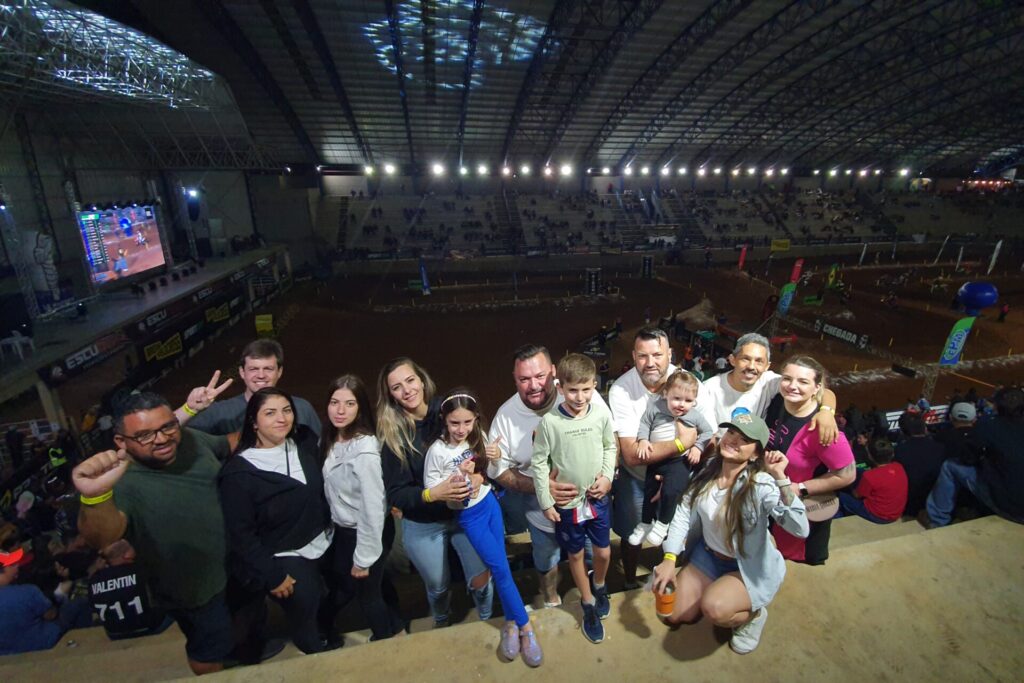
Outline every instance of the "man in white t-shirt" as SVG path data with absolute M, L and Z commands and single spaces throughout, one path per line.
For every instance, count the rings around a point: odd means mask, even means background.
M 770 344 L 768 339 L 761 334 L 749 333 L 738 337 L 733 353 L 727 358 L 733 369 L 726 373 L 719 374 L 703 382 L 700 386 L 696 407 L 710 424 L 716 426 L 733 419 L 736 410 L 744 411 L 763 418 L 772 400 L 778 394 L 782 376 L 770 370 Z M 812 427 L 819 430 L 822 443 L 833 443 L 837 430 L 834 416 L 836 401 L 834 393 L 825 389 L 821 410 L 814 419 Z
M 677 422 L 677 440 L 654 443 L 652 452 L 646 460 L 641 461 L 636 455 L 639 424 L 651 397 L 659 394 L 669 375 L 677 369 L 670 362 L 670 348 L 667 334 L 659 328 L 645 327 L 636 334 L 632 352 L 634 367 L 617 379 L 609 392 L 609 401 L 619 447 L 621 467 L 613 484 L 613 530 L 622 538 L 628 538 L 641 518 L 646 464 L 680 456 L 696 441 L 696 431 Z M 637 588 L 636 573 L 641 547 L 624 543 L 620 544 L 626 589 Z
M 531 463 L 534 433 L 543 415 L 561 403 L 563 398 L 556 388 L 556 369 L 546 347 L 529 344 L 518 349 L 514 355 L 513 375 L 517 390 L 497 411 L 491 423 L 488 439 L 492 443 L 497 442 L 502 457 L 488 465 L 488 476 L 506 490 L 501 500 L 508 530 L 520 528 L 522 516 L 530 534 L 534 564 L 539 575 L 541 590 L 545 606 L 555 606 L 562 604 L 557 589 L 560 552 L 553 523 L 546 519 L 536 499 Z M 557 504 L 569 503 L 578 493 L 575 485 L 552 480 L 550 484 L 552 495 Z M 608 410 L 599 394 L 595 393 L 591 405 Z

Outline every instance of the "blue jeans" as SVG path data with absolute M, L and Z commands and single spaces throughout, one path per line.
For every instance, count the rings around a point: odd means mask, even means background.
M 887 520 L 877 517 L 867 510 L 864 500 L 856 497 L 845 491 L 840 491 L 838 495 L 840 503 L 840 510 L 836 517 L 847 516 L 851 514 L 864 518 L 871 522 L 878 524 L 887 524 L 896 520 Z
M 489 493 L 482 501 L 458 513 L 459 523 L 475 549 L 490 570 L 507 621 L 513 621 L 520 627 L 525 626 L 529 621 L 522 598 L 514 582 L 506 554 L 504 529 L 500 507 L 493 493 Z
M 484 572 L 487 568 L 474 549 L 469 540 L 454 519 L 444 522 L 420 523 L 403 518 L 403 541 L 407 554 L 424 581 L 428 599 L 435 622 L 442 623 L 448 620 L 450 604 L 450 573 L 447 548 L 449 542 L 458 554 L 468 587 L 473 578 Z M 492 613 L 493 585 L 489 582 L 483 589 L 469 588 L 481 620 L 489 619 Z
M 644 481 L 634 477 L 621 467 L 618 477 L 614 480 L 612 488 L 612 530 L 622 539 L 628 538 L 641 520 L 644 495 Z
M 992 510 L 996 509 L 986 488 L 978 479 L 978 471 L 976 467 L 964 464 L 948 458 L 943 464 L 935 484 L 927 499 L 926 506 L 928 517 L 934 526 L 945 526 L 951 523 L 958 491 L 966 488 L 976 497 L 981 504 Z

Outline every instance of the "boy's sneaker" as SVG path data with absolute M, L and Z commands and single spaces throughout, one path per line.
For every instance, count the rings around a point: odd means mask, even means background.
M 668 531 L 668 524 L 664 522 L 658 521 L 651 525 L 650 530 L 646 536 L 647 543 L 657 546 L 660 546 L 664 541 Z
M 595 609 L 600 619 L 606 619 L 610 612 L 610 601 L 607 584 L 598 590 L 595 585 L 593 575 L 593 571 L 588 571 L 588 578 L 592 594 L 595 600 Z
M 640 546 L 651 530 L 652 524 L 640 522 L 636 527 L 627 540 L 630 545 L 636 546 Z
M 586 639 L 594 644 L 602 642 L 604 638 L 604 628 L 600 618 L 597 613 L 596 606 L 586 604 L 581 602 L 583 613 L 582 632 Z
M 762 607 L 754 618 L 749 622 L 733 629 L 733 634 L 730 641 L 730 646 L 732 650 L 738 654 L 746 654 L 751 652 L 758 646 L 767 616 L 767 611 L 765 607 Z

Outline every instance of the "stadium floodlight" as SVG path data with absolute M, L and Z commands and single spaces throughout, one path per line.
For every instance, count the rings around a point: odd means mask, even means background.
M 881 174 L 881 169 L 875 169 L 873 172 L 874 176 L 875 174 L 876 176 Z
M 568 164 L 563 164 L 560 168 L 560 174 L 563 176 L 571 176 L 573 171 L 572 165 Z
M 292 170 L 290 166 L 285 166 L 285 172 L 287 173 L 291 173 Z
M 198 191 L 194 188 L 189 188 L 187 191 L 188 196 L 191 198 L 197 198 L 198 196 Z
M 852 174 L 852 170 L 850 169 L 846 169 L 844 172 L 845 175 L 850 175 Z
M 829 170 L 829 175 L 830 177 L 834 177 L 838 174 L 838 170 L 834 168 Z
M 868 172 L 867 169 L 861 169 L 859 172 L 859 176 L 862 177 L 863 177 L 867 176 Z
M 740 170 L 739 168 L 736 168 L 732 169 L 732 174 L 733 176 L 737 176 L 740 174 Z
M 818 176 L 816 175 L 820 175 L 820 170 L 818 169 L 814 169 L 813 171 L 813 175 Z
M 722 172 L 722 168 L 720 167 L 715 167 L 713 170 L 714 175 L 720 175 Z
M 372 176 L 374 173 L 374 167 L 369 165 L 365 165 L 367 166 L 364 166 L 364 171 L 365 175 Z
M 435 176 L 443 176 L 445 172 L 445 167 L 440 163 L 434 163 L 432 166 L 432 171 Z
M 395 165 L 391 163 L 386 163 L 384 166 L 384 170 L 387 175 L 394 175 L 396 171 Z
M 488 175 L 489 171 L 488 167 L 484 164 L 480 164 L 477 168 L 478 175 L 484 176 Z
M 789 171 L 788 167 L 785 167 L 780 170 L 781 175 L 787 175 Z
M 900 169 L 899 174 L 901 177 L 905 177 L 909 175 L 910 170 L 907 168 L 904 168 Z
M 645 176 L 649 175 L 650 171 L 650 170 L 649 166 L 643 166 L 641 169 L 641 174 Z
M 604 166 L 601 171 L 603 175 L 610 175 L 611 171 L 610 167 Z
M 765 174 L 768 178 L 774 175 L 774 170 L 775 169 L 769 168 L 765 170 Z
M 469 171 L 469 169 L 463 166 L 460 166 L 459 170 L 459 174 L 463 176 L 464 176 L 468 175 Z
M 531 167 L 527 164 L 523 164 L 521 168 L 521 173 L 524 175 L 530 175 L 531 171 Z
M 668 176 L 670 172 L 670 168 L 667 166 L 663 166 L 660 172 L 662 176 Z
M 552 171 L 550 166 L 545 166 L 544 169 L 544 177 L 546 178 L 550 178 L 552 173 L 555 171 Z
M 6 211 L 7 208 L 5 203 L 0 202 L 0 211 Z
M 755 174 L 757 169 L 755 169 L 757 168 L 752 166 L 747 169 L 748 175 L 753 175 Z
M 323 166 L 321 165 L 316 165 L 316 170 L 318 173 L 322 171 L 323 170 Z
M 684 166 L 678 169 L 678 174 L 681 175 L 686 175 L 688 169 Z
M 628 176 L 632 176 L 633 174 L 633 169 L 631 166 L 627 166 L 624 170 L 624 175 Z
M 502 176 L 509 176 L 511 173 L 511 168 L 507 166 L 503 166 L 501 172 Z
M 702 177 L 706 174 L 706 170 L 704 167 L 700 167 L 697 172 L 698 176 Z

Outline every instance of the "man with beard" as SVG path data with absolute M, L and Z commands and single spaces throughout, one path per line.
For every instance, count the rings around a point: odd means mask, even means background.
M 659 328 L 646 327 L 639 330 L 635 336 L 632 354 L 634 367 L 620 377 L 609 390 L 609 402 L 620 453 L 620 469 L 613 484 L 613 530 L 622 539 L 628 538 L 641 519 L 641 515 L 646 465 L 672 457 L 681 457 L 696 441 L 696 431 L 676 422 L 676 440 L 652 443 L 652 450 L 646 461 L 637 457 L 637 436 L 641 420 L 651 398 L 658 395 L 670 374 L 677 369 L 670 363 L 670 347 L 667 334 Z M 626 590 L 638 587 L 636 573 L 641 547 L 622 543 L 620 547 L 623 563 Z
M 514 353 L 513 375 L 517 391 L 497 411 L 491 423 L 488 440 L 500 450 L 500 458 L 491 462 L 488 468 L 488 476 L 504 488 L 505 493 L 501 500 L 507 529 L 516 531 L 525 525 L 530 534 L 534 564 L 539 575 L 541 591 L 545 606 L 551 607 L 562 604 L 557 590 L 560 553 L 553 523 L 545 518 L 536 498 L 531 463 L 534 433 L 544 414 L 556 408 L 564 399 L 557 390 L 556 368 L 547 348 L 527 343 Z M 572 483 L 561 483 L 552 478 L 550 488 L 556 504 L 565 504 L 574 499 L 579 491 Z M 604 400 L 595 392 L 591 403 L 601 409 L 608 410 Z

